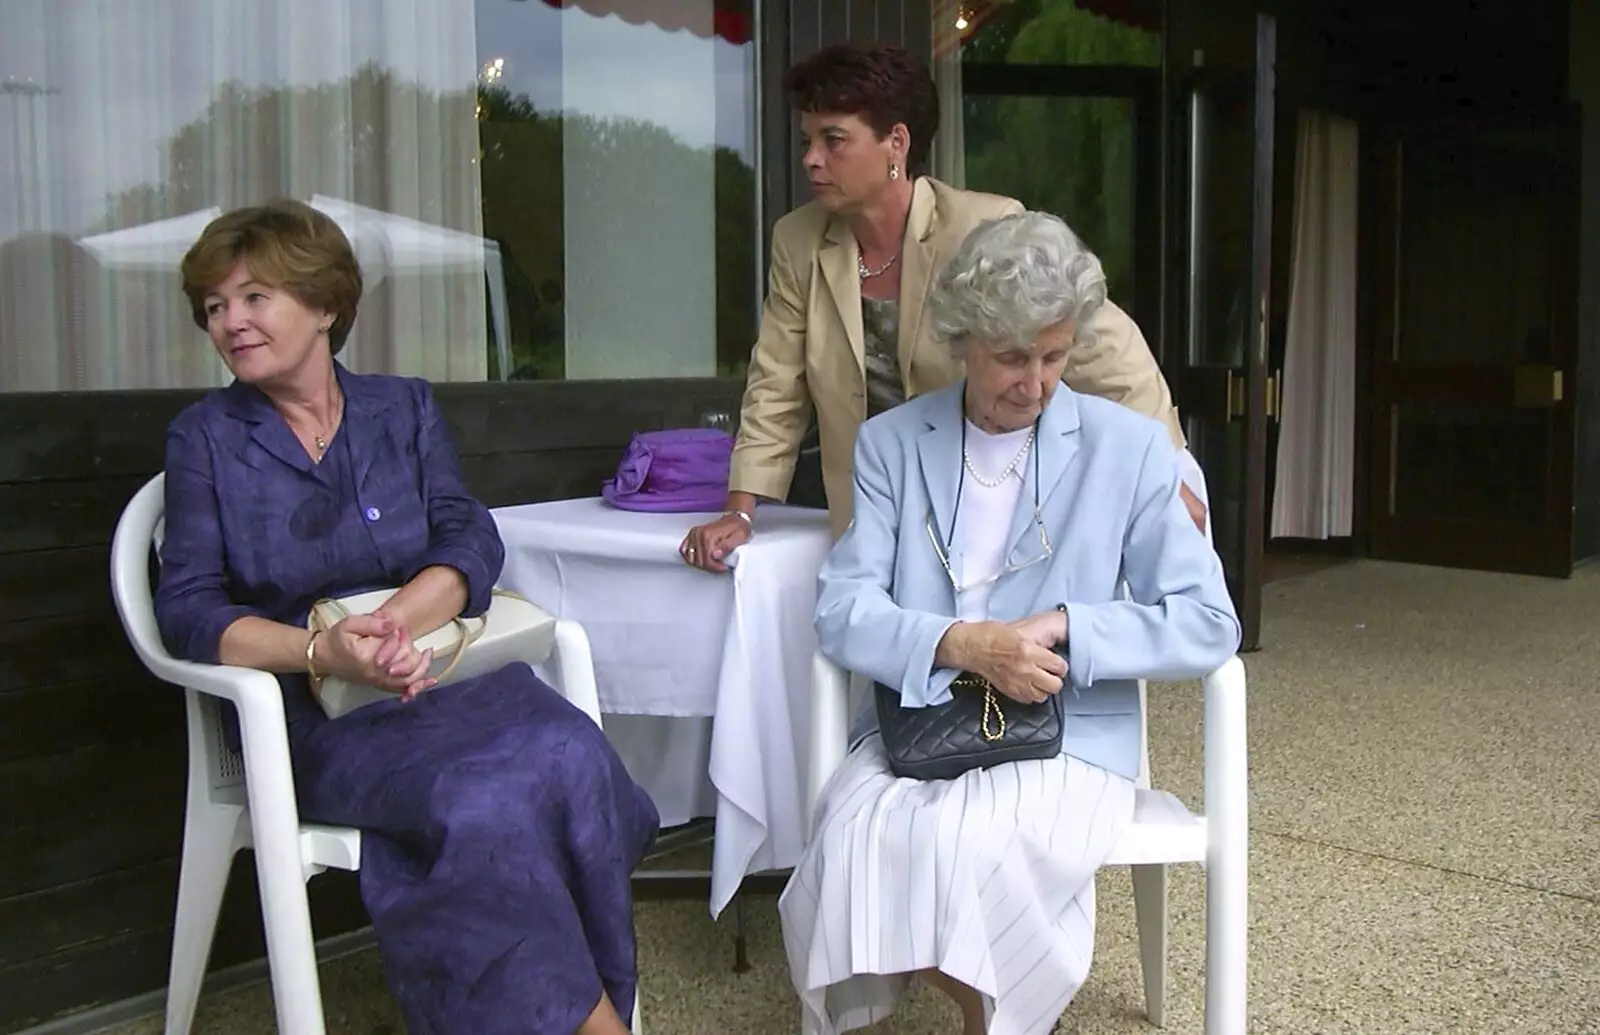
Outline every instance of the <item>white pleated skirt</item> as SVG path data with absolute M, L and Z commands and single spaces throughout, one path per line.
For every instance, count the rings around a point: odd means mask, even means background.
M 879 1021 L 891 1012 L 915 972 L 934 968 L 983 994 L 990 1035 L 1047 1035 L 1086 979 L 1092 954 L 1095 922 L 1094 875 L 1133 818 L 1133 782 L 1071 757 L 1003 764 L 944 782 L 894 777 L 876 733 L 852 750 L 824 791 L 818 828 L 779 901 L 791 978 L 802 1001 L 806 1035 L 834 1035 Z

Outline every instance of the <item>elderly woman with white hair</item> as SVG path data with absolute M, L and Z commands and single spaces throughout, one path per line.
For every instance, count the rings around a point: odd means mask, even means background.
M 1161 423 L 1115 403 L 1071 391 L 1059 376 L 1075 338 L 1107 296 L 1099 262 L 1055 216 L 1029 212 L 983 223 L 969 235 L 938 279 L 930 305 L 937 335 L 965 360 L 965 381 L 887 411 L 864 424 L 854 451 L 854 518 L 820 573 L 816 626 L 826 656 L 877 683 L 845 760 L 823 791 L 814 836 L 780 900 L 786 948 L 808 1032 L 830 1035 L 885 1018 L 914 976 L 937 986 L 961 1005 L 965 1035 L 1045 1035 L 1087 977 L 1094 936 L 1094 875 L 1132 818 L 1140 746 L 1139 679 L 1198 679 L 1236 651 L 1241 632 L 1217 556 L 1184 508 L 1177 455 Z

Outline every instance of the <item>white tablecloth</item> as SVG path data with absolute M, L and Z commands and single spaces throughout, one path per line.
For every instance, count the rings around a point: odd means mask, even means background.
M 620 510 L 596 498 L 498 508 L 493 512 L 507 549 L 502 583 L 555 614 L 581 623 L 591 642 L 601 705 L 612 743 L 670 823 L 682 821 L 684 808 L 712 806 L 716 820 L 710 912 L 720 914 L 747 873 L 794 866 L 803 848 L 802 799 L 811 658 L 817 645 L 812 625 L 818 571 L 831 544 L 825 512 L 771 505 L 760 508 L 755 538 L 735 553 L 732 573 L 714 576 L 685 566 L 676 550 L 689 529 L 712 515 L 639 513 Z

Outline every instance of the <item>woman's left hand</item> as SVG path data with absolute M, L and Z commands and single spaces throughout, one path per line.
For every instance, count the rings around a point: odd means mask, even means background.
M 1066 614 L 1054 609 L 1011 623 L 1011 627 L 1019 633 L 1023 638 L 1044 648 L 1054 650 L 1066 640 L 1067 632 Z
M 374 663 L 391 675 L 406 680 L 406 687 L 400 696 L 403 702 L 409 701 L 434 685 L 436 681 L 426 676 L 433 657 L 431 650 L 418 651 L 407 628 L 403 625 L 397 627 L 380 645 L 374 659 Z

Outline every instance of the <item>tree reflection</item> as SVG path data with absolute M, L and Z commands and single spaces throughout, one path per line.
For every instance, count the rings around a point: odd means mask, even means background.
M 221 85 L 203 113 L 173 134 L 164 145 L 166 170 L 161 182 L 142 184 L 109 198 L 101 231 L 126 228 L 214 206 L 226 209 L 282 196 L 331 195 L 459 231 L 480 233 L 500 246 L 506 282 L 513 378 L 560 378 L 564 372 L 564 208 L 567 192 L 593 189 L 592 178 L 566 178 L 569 148 L 578 168 L 636 169 L 641 177 L 676 169 L 703 175 L 709 153 L 715 201 L 717 352 L 720 372 L 737 372 L 754 340 L 756 302 L 751 264 L 756 238 L 754 169 L 732 148 L 691 148 L 657 123 L 541 111 L 526 97 L 492 84 L 461 91 L 436 92 L 371 63 L 342 80 L 305 87 L 248 87 L 234 80 Z

